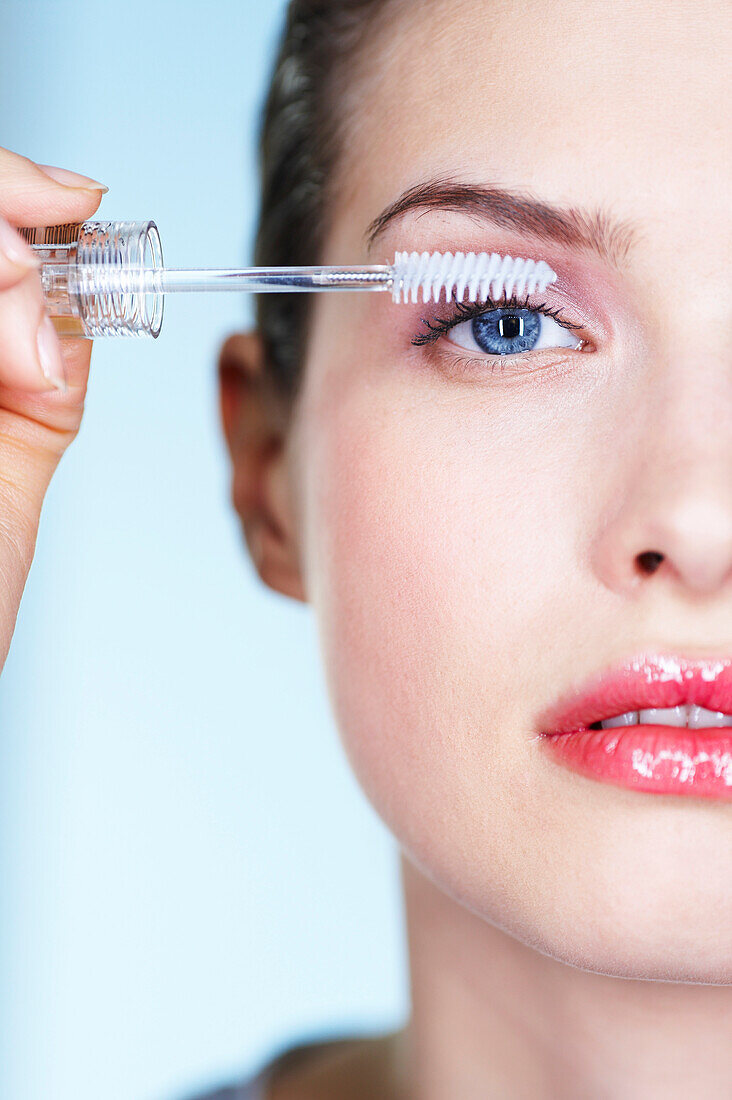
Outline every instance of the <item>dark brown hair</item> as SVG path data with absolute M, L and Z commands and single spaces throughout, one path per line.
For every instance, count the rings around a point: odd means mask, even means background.
M 328 187 L 338 158 L 343 118 L 339 91 L 375 20 L 393 0 L 291 0 L 269 90 L 265 101 L 259 141 L 261 194 L 254 260 L 257 266 L 311 265 L 319 263 L 327 229 Z M 258 295 L 256 309 L 257 326 L 264 343 L 268 371 L 277 390 L 289 403 L 295 398 L 301 377 L 312 295 L 277 293 Z

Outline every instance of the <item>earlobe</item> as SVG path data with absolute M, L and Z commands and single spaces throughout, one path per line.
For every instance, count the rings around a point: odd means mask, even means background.
M 232 500 L 239 517 L 250 554 L 261 579 L 273 590 L 304 602 L 306 598 L 300 570 L 296 517 L 291 497 L 287 465 L 286 420 L 273 400 L 265 370 L 265 358 L 261 339 L 255 331 L 231 334 L 222 345 L 219 356 L 220 413 L 223 430 L 232 464 Z

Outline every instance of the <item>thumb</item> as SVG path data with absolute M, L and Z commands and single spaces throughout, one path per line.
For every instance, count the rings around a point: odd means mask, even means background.
M 39 226 L 81 221 L 90 217 L 98 207 L 102 194 L 108 189 L 102 184 L 89 178 L 54 166 L 40 165 L 25 157 L 0 147 L 0 215 L 16 226 Z
M 86 189 L 105 193 L 110 189 L 98 181 L 93 180 L 89 177 L 69 170 L 64 168 L 43 164 L 37 164 L 36 166 L 52 179 L 68 187 Z

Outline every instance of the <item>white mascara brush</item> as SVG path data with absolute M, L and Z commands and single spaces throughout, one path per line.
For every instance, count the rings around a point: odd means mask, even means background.
M 545 262 L 486 253 L 437 253 L 397 252 L 392 265 L 222 269 L 168 269 L 163 266 L 160 239 L 154 222 L 88 222 L 78 225 L 18 230 L 41 258 L 41 279 L 47 307 L 60 334 L 93 337 L 104 335 L 158 335 L 162 326 L 163 295 L 174 292 L 248 291 L 254 293 L 352 290 L 389 291 L 395 303 L 440 300 L 476 301 L 543 290 L 558 277 Z

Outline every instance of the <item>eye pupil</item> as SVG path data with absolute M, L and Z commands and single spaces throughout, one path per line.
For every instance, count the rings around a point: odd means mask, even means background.
M 539 343 L 542 332 L 543 318 L 538 310 L 497 307 L 475 317 L 472 322 L 472 334 L 479 348 L 487 353 L 500 355 L 522 353 L 531 350 Z
M 514 314 L 510 314 L 499 319 L 498 327 L 500 336 L 504 338 L 511 339 L 519 337 L 524 335 L 523 326 L 523 318 Z

